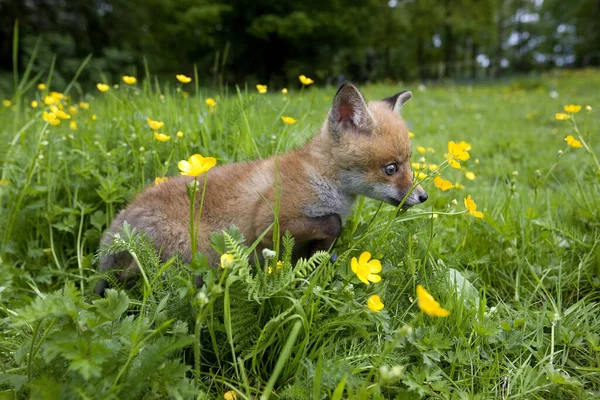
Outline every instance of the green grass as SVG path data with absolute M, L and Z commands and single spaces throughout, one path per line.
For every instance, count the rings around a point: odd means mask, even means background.
M 415 94 L 402 112 L 413 133 L 414 162 L 426 156 L 426 163 L 442 164 L 449 140 L 469 142 L 471 158 L 462 164 L 477 177 L 468 181 L 463 170 L 443 169 L 443 178 L 465 186 L 441 192 L 427 179 L 424 183 L 430 200 L 406 213 L 372 200 L 360 199 L 331 256 L 323 252 L 295 266 L 290 265 L 291 240 L 281 240 L 283 267 L 269 274 L 266 266 L 248 266 L 247 253 L 234 229 L 215 242 L 216 248 L 234 254 L 234 267 L 224 271 L 173 261 L 161 264 L 150 242 L 131 231 L 115 247 L 133 252 L 144 267 L 149 284 L 111 292 L 102 300 L 91 292 L 97 279 L 95 257 L 101 235 L 118 211 L 157 177 L 178 174 L 177 162 L 195 153 L 217 157 L 219 164 L 262 158 L 300 146 L 320 128 L 336 88 L 294 88 L 285 96 L 271 88 L 267 95 L 259 95 L 253 87 L 214 91 L 174 82 L 163 86 L 148 78 L 134 86 L 119 85 L 105 93 L 70 87 L 64 110 L 83 101 L 90 104 L 56 126 L 47 125 L 29 103 L 35 99 L 42 105 L 46 94 L 25 78 L 8 106 L 0 107 L 1 170 L 0 391 L 9 398 L 223 398 L 225 391 L 234 390 L 239 398 L 480 398 L 531 399 L 600 397 L 600 172 L 597 164 L 600 72 L 588 70 L 474 86 L 369 85 L 361 88 L 368 100 L 384 98 L 406 88 Z M 350 259 L 368 250 L 383 263 L 382 282 L 366 286 L 350 271 Z M 451 314 L 446 318 L 429 317 L 420 311 L 414 298 L 417 284 L 422 284 Z M 553 115 L 570 103 L 585 106 L 574 118 L 582 135 L 575 134 L 572 121 L 557 121 Z M 155 140 L 145 117 L 165 122 L 162 132 L 172 137 L 167 143 Z M 479 220 L 465 213 L 463 199 L 470 194 L 486 217 Z M 372 294 L 380 295 L 386 308 L 378 314 L 365 306 Z M 571 133 L 592 147 L 572 149 L 563 140 Z M 195 289 L 195 273 L 204 275 L 204 287 Z M 284 125 L 281 115 L 296 117 L 296 125 Z M 218 102 L 213 113 L 204 102 L 209 96 Z M 435 150 L 420 155 L 417 145 Z M 69 129 L 69 121 L 76 121 L 77 130 Z

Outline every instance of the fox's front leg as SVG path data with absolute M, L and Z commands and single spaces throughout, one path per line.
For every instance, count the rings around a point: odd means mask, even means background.
M 294 238 L 295 242 L 294 258 L 297 259 L 301 257 L 309 257 L 317 251 L 322 250 L 328 251 L 340 234 L 342 225 L 340 216 L 335 214 L 318 217 L 311 218 L 307 217 L 284 222 L 281 227 L 281 232 L 289 231 Z

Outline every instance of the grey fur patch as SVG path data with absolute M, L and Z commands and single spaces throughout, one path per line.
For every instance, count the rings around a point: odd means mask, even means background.
M 335 184 L 331 181 L 319 175 L 312 170 L 309 174 L 309 181 L 319 200 L 316 204 L 310 204 L 305 208 L 305 212 L 308 217 L 319 217 L 334 214 L 341 216 L 342 221 L 346 219 L 351 213 L 355 197 L 342 191 L 340 186 Z

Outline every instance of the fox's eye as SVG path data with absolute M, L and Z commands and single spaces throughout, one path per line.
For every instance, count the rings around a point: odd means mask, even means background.
M 385 173 L 389 176 L 393 176 L 397 171 L 398 169 L 397 164 L 393 163 L 386 165 L 384 168 Z

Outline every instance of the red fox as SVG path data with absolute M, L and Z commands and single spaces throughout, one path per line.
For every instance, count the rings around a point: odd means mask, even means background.
M 208 171 L 205 198 L 197 238 L 198 250 L 205 254 L 212 265 L 218 264 L 219 256 L 210 246 L 209 233 L 221 231 L 235 225 L 244 236 L 247 243 L 253 243 L 274 221 L 273 212 L 276 196 L 279 196 L 280 207 L 278 217 L 282 234 L 288 230 L 295 239 L 297 257 L 308 256 L 318 250 L 328 250 L 340 234 L 343 221 L 350 215 L 356 196 L 362 195 L 407 208 L 426 201 L 428 196 L 420 186 L 413 187 L 413 175 L 410 164 L 411 149 L 407 128 L 399 113 L 400 109 L 412 96 L 412 92 L 404 91 L 380 101 L 366 102 L 362 94 L 353 84 L 345 83 L 339 88 L 325 122 L 314 138 L 301 148 L 263 160 L 219 166 Z M 103 244 L 111 243 L 114 234 L 120 232 L 124 222 L 150 236 L 164 261 L 178 252 L 189 263 L 192 257 L 189 230 L 189 201 L 185 186 L 194 179 L 186 176 L 177 176 L 144 191 L 125 209 L 119 213 L 102 240 Z M 118 253 L 100 258 L 99 273 L 117 269 L 128 271 L 138 269 L 128 253 Z M 267 234 L 261 242 L 262 249 L 272 246 L 272 235 Z M 98 292 L 103 293 L 106 282 L 99 285 Z M 201 196 L 195 196 L 199 204 Z

